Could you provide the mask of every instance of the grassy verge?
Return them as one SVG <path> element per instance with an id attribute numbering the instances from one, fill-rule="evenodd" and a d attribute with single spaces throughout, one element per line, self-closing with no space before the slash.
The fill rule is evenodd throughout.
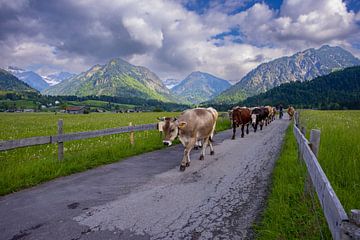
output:
<path id="1" fill-rule="evenodd" d="M 292 125 L 288 127 L 279 159 L 277 161 L 272 178 L 272 185 L 270 195 L 267 201 L 267 207 L 264 213 L 262 221 L 255 228 L 257 239 L 323 239 L 332 239 L 328 229 L 320 207 L 318 201 L 313 202 L 309 196 L 304 193 L 304 184 L 306 173 L 306 166 L 298 160 L 297 151 L 297 145 L 293 133 Z"/>
<path id="2" fill-rule="evenodd" d="M 297 145 L 290 126 L 286 134 L 285 140 L 280 157 L 277 162 L 273 174 L 271 193 L 268 199 L 267 206 L 261 223 L 256 227 L 257 239 L 332 239 L 316 195 L 314 204 L 309 195 L 304 195 L 304 179 L 306 175 L 306 166 L 297 160 Z M 321 136 L 318 160 L 347 213 L 352 209 L 360 209 L 360 157 L 360 147 L 359 143 L 360 139 L 360 111 L 317 111 L 309 110 L 300 112 L 300 120 L 301 126 L 305 126 L 307 130 L 307 139 L 312 128 L 321 130 Z"/>
<path id="3" fill-rule="evenodd" d="M 45 145 L 22 148 L 0 152 L 0 195 L 4 195 L 28 187 L 59 177 L 86 170 L 101 165 L 118 161 L 127 157 L 163 148 L 162 142 L 158 131 L 135 132 L 135 144 L 131 145 L 129 139 L 129 134 L 121 134 L 68 142 L 64 143 L 65 151 L 65 159 L 61 162 L 57 162 L 57 145 Z M 26 113 L 12 114 L 0 113 L 0 140 L 18 139 L 27 137 L 51 135 L 56 133 L 56 125 L 58 119 L 64 119 L 64 132 L 66 133 L 126 126 L 131 122 L 136 125 L 156 122 L 156 117 L 169 116 L 176 116 L 180 113 L 154 113 L 102 114 L 77 115 L 44 113 Z M 219 118 L 216 130 L 221 131 L 227 129 L 230 125 L 229 120 Z"/>
<path id="4" fill-rule="evenodd" d="M 319 153 L 319 162 L 328 178 L 346 212 L 348 212 L 352 209 L 360 209 L 360 122 L 360 111 L 302 111 L 300 115 L 302 125 L 306 126 L 309 138 L 310 129 L 321 129 L 321 137 Z"/>

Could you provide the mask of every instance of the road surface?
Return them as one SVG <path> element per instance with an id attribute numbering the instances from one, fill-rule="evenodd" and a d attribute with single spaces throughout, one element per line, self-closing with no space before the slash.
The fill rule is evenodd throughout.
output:
<path id="1" fill-rule="evenodd" d="M 191 165 L 184 173 L 178 170 L 184 147 L 179 145 L 129 158 L 123 161 L 54 180 L 44 184 L 9 195 L 0 198 L 0 239 L 8 240 L 43 239 L 65 239 L 69 240 L 100 239 L 248 239 L 254 238 L 252 224 L 257 221 L 264 206 L 270 180 L 270 176 L 281 147 L 285 131 L 289 123 L 287 119 L 275 121 L 261 131 L 255 133 L 251 130 L 249 135 L 242 139 L 238 128 L 236 140 L 231 140 L 232 129 L 215 135 L 214 140 L 215 155 L 210 156 L 208 148 L 204 161 L 198 160 L 201 151 L 193 150 L 191 154 Z"/>

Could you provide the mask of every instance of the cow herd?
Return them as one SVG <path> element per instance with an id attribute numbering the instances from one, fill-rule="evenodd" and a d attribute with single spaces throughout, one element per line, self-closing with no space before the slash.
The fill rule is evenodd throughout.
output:
<path id="1" fill-rule="evenodd" d="M 166 117 L 159 119 L 158 127 L 159 131 L 163 132 L 163 141 L 164 145 L 170 146 L 175 139 L 178 138 L 185 148 L 183 158 L 180 167 L 180 171 L 183 171 L 190 166 L 190 153 L 192 149 L 202 145 L 201 153 L 199 160 L 204 160 L 205 152 L 208 145 L 210 148 L 210 155 L 214 155 L 214 149 L 212 143 L 212 139 L 214 134 L 218 113 L 214 108 L 210 107 L 208 108 L 201 108 L 189 109 L 182 112 L 179 117 L 175 118 Z M 233 132 L 232 139 L 235 139 L 236 128 L 241 126 L 241 137 L 244 137 L 244 129 L 246 126 L 246 133 L 249 134 L 249 125 L 251 124 L 255 133 L 259 126 L 261 131 L 264 125 L 266 126 L 275 120 L 276 108 L 268 106 L 262 107 L 256 107 L 250 108 L 238 106 L 229 111 L 229 117 L 231 121 Z M 288 113 L 291 121 L 295 111 L 293 107 L 288 107 Z"/>

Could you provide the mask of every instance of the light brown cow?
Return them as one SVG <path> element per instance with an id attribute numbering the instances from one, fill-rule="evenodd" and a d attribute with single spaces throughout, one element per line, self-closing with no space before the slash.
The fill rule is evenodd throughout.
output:
<path id="1" fill-rule="evenodd" d="M 189 109 L 182 112 L 178 119 L 174 118 L 165 118 L 165 121 L 159 123 L 159 130 L 160 128 L 164 131 L 164 136 L 163 143 L 168 146 L 171 145 L 173 140 L 178 136 L 181 142 L 185 148 L 183 158 L 181 162 L 180 169 L 182 171 L 184 171 L 186 167 L 190 166 L 190 152 L 194 147 L 197 140 L 203 140 L 203 146 L 201 151 L 200 160 L 204 160 L 205 151 L 208 144 L 210 147 L 210 154 L 213 155 L 214 151 L 211 141 L 215 130 L 216 123 L 218 116 L 217 111 L 213 108 L 197 108 L 193 109 Z"/>
<path id="2" fill-rule="evenodd" d="M 292 120 L 293 116 L 294 116 L 295 110 L 292 106 L 289 106 L 287 112 L 289 116 L 289 120 Z"/>
<path id="3" fill-rule="evenodd" d="M 273 108 L 270 106 L 265 106 L 266 109 L 267 107 L 269 114 L 268 112 L 268 116 L 266 120 L 266 123 L 269 124 L 272 120 L 274 113 Z"/>

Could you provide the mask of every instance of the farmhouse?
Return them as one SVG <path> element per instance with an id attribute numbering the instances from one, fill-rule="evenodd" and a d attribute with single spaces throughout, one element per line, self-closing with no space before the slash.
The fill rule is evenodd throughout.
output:
<path id="1" fill-rule="evenodd" d="M 65 108 L 66 113 L 75 114 L 83 114 L 85 109 L 85 107 L 83 106 L 70 106 Z"/>

